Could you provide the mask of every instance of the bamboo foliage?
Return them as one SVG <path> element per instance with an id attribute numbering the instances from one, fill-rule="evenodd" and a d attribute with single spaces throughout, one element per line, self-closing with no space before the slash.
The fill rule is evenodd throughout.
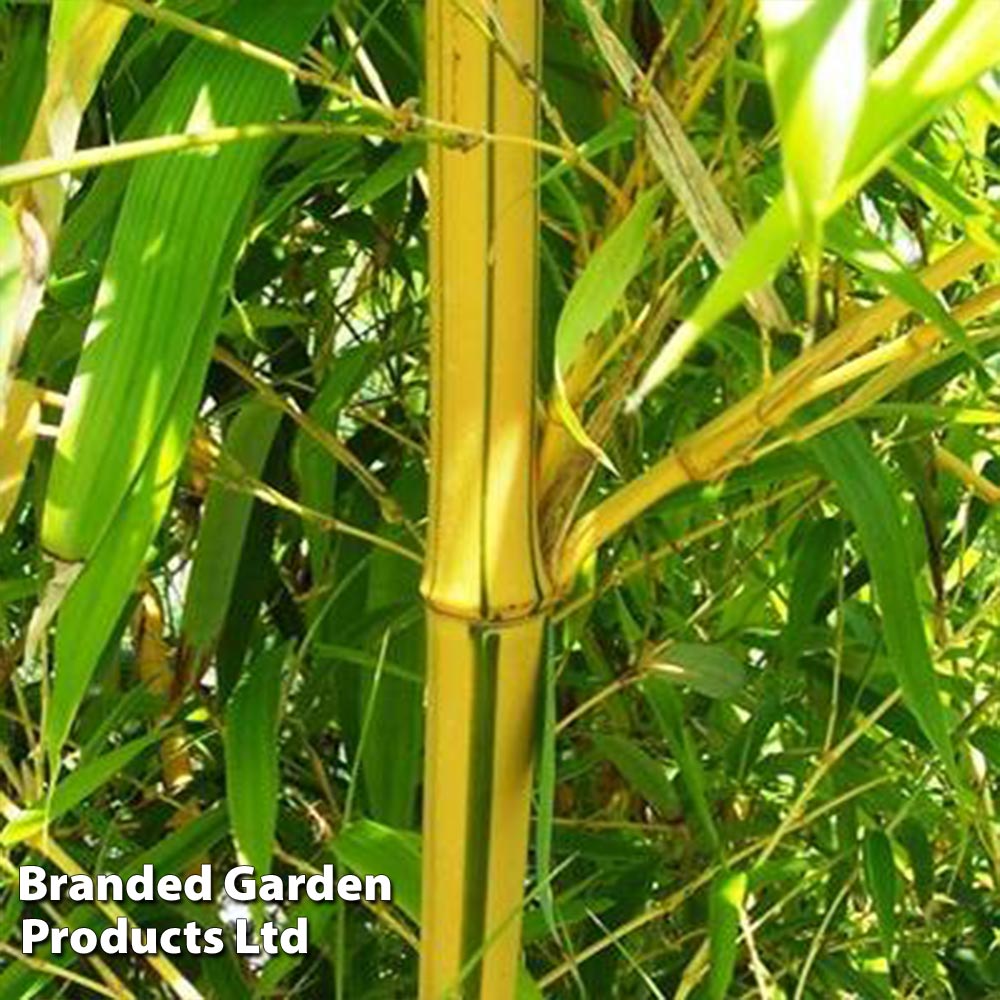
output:
<path id="1" fill-rule="evenodd" d="M 56 643 L 57 674 L 45 732 L 50 756 L 55 761 L 104 645 L 133 590 L 147 548 L 166 511 L 187 444 L 215 338 L 219 314 L 237 254 L 248 207 L 268 149 L 252 144 L 221 151 L 217 157 L 143 163 L 130 180 L 94 313 L 60 427 L 42 524 L 42 541 L 51 558 L 82 569 L 60 615 Z M 177 63 L 157 108 L 156 127 L 170 129 L 211 114 L 237 120 L 288 106 L 292 98 L 283 75 L 216 48 L 196 46 Z M 237 14 L 251 38 L 260 32 L 291 51 L 302 45 L 322 14 L 323 3 L 303 4 L 292 19 L 257 0 L 245 0 Z M 170 231 L 199 231 L 198 254 L 168 236 Z M 206 213 L 201 200 L 210 189 L 217 193 L 213 212 Z M 133 429 L 129 438 L 119 433 L 122 419 Z"/>
<path id="2" fill-rule="evenodd" d="M 802 355 L 775 377 L 692 435 L 642 475 L 631 481 L 575 522 L 560 558 L 560 579 L 566 586 L 590 553 L 649 506 L 688 483 L 711 480 L 726 473 L 752 452 L 752 446 L 771 430 L 779 426 L 800 406 L 816 397 L 823 388 L 833 388 L 839 381 L 825 381 L 842 361 L 848 369 L 861 374 L 864 369 L 862 359 L 848 360 L 910 312 L 905 302 L 889 297 L 870 310 L 861 310 L 824 341 Z M 991 256 L 986 250 L 970 242 L 957 247 L 923 272 L 923 281 L 931 289 L 943 288 Z M 995 306 L 995 294 L 988 293 L 966 315 L 970 320 Z M 938 341 L 936 337 L 927 342 L 930 348 Z"/>
<path id="3" fill-rule="evenodd" d="M 111 8 L 99 0 L 54 0 L 51 9 L 45 73 L 45 87 L 21 156 L 25 160 L 65 156 L 74 150 L 82 116 L 97 86 L 106 63 L 129 19 L 128 12 Z M 23 263 L 23 278 L 18 304 L 12 318 L 13 327 L 0 335 L 0 406 L 6 397 L 5 384 L 10 377 L 41 302 L 64 209 L 65 187 L 62 179 L 52 178 L 25 186 L 15 192 L 13 210 L 18 234 L 0 234 L 0 252 L 10 252 L 17 246 Z"/>
<path id="4" fill-rule="evenodd" d="M 160 5 L 141 0 L 56 0 L 44 10 L 0 3 L 0 102 L 27 110 L 0 123 L 0 232 L 0 362 L 12 372 L 0 440 L 0 867 L 43 858 L 65 871 L 149 863 L 180 873 L 201 862 L 310 874 L 332 859 L 343 872 L 391 876 L 391 904 L 287 909 L 310 920 L 311 955 L 243 965 L 241 959 L 23 963 L 0 941 L 0 996 L 47 995 L 64 986 L 113 995 L 420 995 L 421 1000 L 640 995 L 957 995 L 1000 986 L 988 921 L 1000 860 L 993 785 L 1000 763 L 995 676 L 998 333 L 996 19 L 983 0 L 817 4 L 434 0 L 370 5 L 250 0 Z M 163 907 L 163 919 L 215 919 L 214 908 Z"/>

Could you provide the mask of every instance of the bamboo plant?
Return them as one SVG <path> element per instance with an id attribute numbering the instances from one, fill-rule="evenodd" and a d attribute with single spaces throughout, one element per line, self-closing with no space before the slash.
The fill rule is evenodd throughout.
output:
<path id="1" fill-rule="evenodd" d="M 428 0 L 425 5 L 234 0 L 162 5 L 140 0 L 12 1 L 0 7 L 0 809 L 0 871 L 32 859 L 68 873 L 153 862 L 179 872 L 202 862 L 309 874 L 332 860 L 343 871 L 392 876 L 391 904 L 287 909 L 310 920 L 311 954 L 246 965 L 239 958 L 50 956 L 33 963 L 0 945 L 0 997 L 84 991 L 107 996 L 409 996 L 495 1000 L 548 996 L 980 996 L 1000 987 L 993 939 L 1000 852 L 995 805 L 1000 735 L 996 697 L 996 484 L 1000 22 L 989 0 L 651 3 Z M 84 916 L 61 905 L 39 912 L 56 921 L 143 919 L 107 905 Z M 215 923 L 215 910 L 163 906 L 156 919 Z M 30 911 L 3 896 L 4 931 Z"/>

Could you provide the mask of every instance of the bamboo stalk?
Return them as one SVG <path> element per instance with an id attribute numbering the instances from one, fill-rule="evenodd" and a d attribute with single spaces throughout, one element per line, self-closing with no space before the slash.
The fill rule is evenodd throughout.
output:
<path id="1" fill-rule="evenodd" d="M 536 153 L 529 142 L 517 144 L 487 144 L 464 150 L 439 146 L 429 149 L 431 205 L 431 489 L 427 555 L 422 588 L 427 606 L 428 664 L 420 995 L 423 1000 L 452 996 L 512 1000 L 520 966 L 520 916 L 526 857 L 539 660 L 544 624 L 541 608 L 548 588 L 539 557 L 535 471 L 535 339 L 537 234 Z M 534 137 L 537 117 L 537 90 L 523 84 L 509 58 L 452 0 L 431 0 L 428 11 L 428 70 L 430 115 L 462 128 Z M 491 14 L 524 65 L 537 66 L 538 5 L 520 0 L 499 0 Z"/>

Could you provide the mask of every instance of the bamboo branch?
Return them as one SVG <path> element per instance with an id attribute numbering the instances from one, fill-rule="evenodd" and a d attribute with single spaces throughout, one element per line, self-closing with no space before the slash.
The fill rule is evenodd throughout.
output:
<path id="1" fill-rule="evenodd" d="M 942 447 L 936 447 L 934 453 L 934 462 L 937 468 L 954 476 L 961 482 L 968 487 L 978 496 L 989 504 L 1000 504 L 1000 487 L 975 470 L 950 451 Z"/>
<path id="2" fill-rule="evenodd" d="M 896 297 L 888 296 L 872 307 L 859 312 L 753 392 L 675 446 L 667 456 L 578 519 L 558 557 L 555 573 L 561 587 L 568 587 L 578 567 L 601 544 L 653 504 L 687 483 L 712 480 L 749 455 L 758 441 L 815 396 L 812 387 L 816 380 L 866 347 L 912 311 L 908 305 Z M 988 251 L 967 240 L 921 272 L 922 282 L 933 290 L 940 290 L 991 256 Z M 992 291 L 979 297 L 976 308 L 988 308 L 995 302 Z"/>

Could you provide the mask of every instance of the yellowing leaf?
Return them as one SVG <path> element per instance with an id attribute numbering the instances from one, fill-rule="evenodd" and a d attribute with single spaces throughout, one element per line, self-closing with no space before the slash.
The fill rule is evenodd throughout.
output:
<path id="1" fill-rule="evenodd" d="M 35 443 L 40 417 L 40 405 L 37 392 L 34 387 L 22 382 L 15 381 L 10 386 L 5 406 L 0 404 L 0 530 L 2 530 L 17 501 Z"/>

